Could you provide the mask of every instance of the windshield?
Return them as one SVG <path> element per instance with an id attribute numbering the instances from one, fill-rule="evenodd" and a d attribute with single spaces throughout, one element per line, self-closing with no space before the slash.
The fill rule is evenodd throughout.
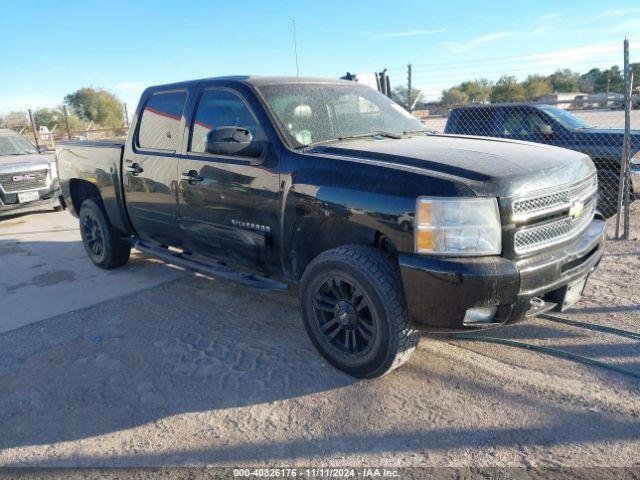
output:
<path id="1" fill-rule="evenodd" d="M 319 84 L 303 83 L 299 84 L 277 84 L 260 87 L 259 91 L 277 119 L 280 128 L 291 145 L 295 147 L 310 145 L 356 136 L 383 134 L 399 135 L 407 132 L 428 131 L 419 121 L 400 106 L 385 96 L 369 87 L 356 84 Z"/>
<path id="2" fill-rule="evenodd" d="M 21 155 L 37 153 L 37 151 L 33 145 L 23 137 L 16 133 L 11 133 L 9 134 L 0 134 L 0 155 Z"/>
<path id="3" fill-rule="evenodd" d="M 590 124 L 578 117 L 570 113 L 565 110 L 553 107 L 545 106 L 539 108 L 549 115 L 555 120 L 563 126 L 568 129 L 574 130 L 575 129 L 580 129 L 591 128 Z"/>

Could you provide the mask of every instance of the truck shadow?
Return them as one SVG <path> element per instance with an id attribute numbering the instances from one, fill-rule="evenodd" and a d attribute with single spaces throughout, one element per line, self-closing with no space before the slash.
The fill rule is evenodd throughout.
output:
<path id="1" fill-rule="evenodd" d="M 638 424 L 610 412 L 580 411 L 555 399 L 524 396 L 479 375 L 465 376 L 477 367 L 462 360 L 453 368 L 450 358 L 438 356 L 438 345 L 420 350 L 413 360 L 398 371 L 380 380 L 360 382 L 330 367 L 313 348 L 302 329 L 296 297 L 290 293 L 258 291 L 219 280 L 190 275 L 80 310 L 54 317 L 0 335 L 0 449 L 61 443 L 128 430 L 185 413 L 207 413 L 206 421 L 224 424 L 222 431 L 231 432 L 233 423 L 251 415 L 246 407 L 297 399 L 286 408 L 309 411 L 293 433 L 301 439 L 267 441 L 267 416 L 255 418 L 256 437 L 239 432 L 234 446 L 213 440 L 210 448 L 176 449 L 169 453 L 103 456 L 74 456 L 59 460 L 29 461 L 33 465 L 155 465 L 188 463 L 235 462 L 306 458 L 319 454 L 330 455 L 437 450 L 485 445 L 499 446 L 538 445 L 546 446 L 585 441 L 631 440 L 639 436 Z M 511 412 L 536 410 L 547 419 L 544 423 L 481 423 L 477 419 L 444 426 L 438 419 L 486 406 L 491 410 L 507 403 Z M 577 336 L 557 328 L 520 324 L 521 334 L 529 338 L 564 338 Z M 405 420 L 411 416 L 410 425 L 388 423 L 385 432 L 375 430 L 378 422 L 387 415 Z M 346 415 L 362 420 L 354 431 L 342 430 Z M 638 382 L 619 383 L 617 389 L 637 395 Z M 442 403 L 442 393 L 454 389 L 458 393 L 451 405 Z M 124 277 L 117 269 L 109 273 L 115 282 Z M 33 301 L 47 302 L 44 294 Z M 392 403 L 400 395 L 403 403 Z"/>
<path id="2" fill-rule="evenodd" d="M 314 350 L 301 325 L 296 298 L 290 294 L 260 291 L 195 275 L 186 275 L 170 282 L 0 334 L 0 448 L 54 443 L 85 438 L 130 428 L 180 413 L 219 410 L 276 401 L 339 388 L 354 383 L 354 379 L 330 367 Z M 44 288 L 36 302 L 49 302 Z M 118 283 L 120 271 L 106 272 Z M 91 283 L 86 281 L 82 288 L 92 289 Z M 138 257 L 134 263 L 145 262 Z"/>

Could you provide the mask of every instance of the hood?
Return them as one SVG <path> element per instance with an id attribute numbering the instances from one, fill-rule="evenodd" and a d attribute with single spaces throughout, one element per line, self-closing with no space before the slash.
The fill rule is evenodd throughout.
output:
<path id="1" fill-rule="evenodd" d="M 604 143 L 605 141 L 607 145 L 617 145 L 622 146 L 624 137 L 624 129 L 602 128 L 587 128 L 583 129 L 579 129 L 573 130 L 574 133 L 584 140 L 587 138 L 594 139 L 590 141 Z M 632 145 L 640 145 L 640 130 L 632 130 L 630 132 L 631 141 Z"/>
<path id="2" fill-rule="evenodd" d="M 506 197 L 515 196 L 579 181 L 595 172 L 595 167 L 587 155 L 569 150 L 535 143 L 453 135 L 429 135 L 397 139 L 381 139 L 349 140 L 315 149 L 326 154 L 377 161 L 383 166 L 405 169 L 431 176 L 446 177 L 464 184 L 470 188 L 479 196 L 491 196 Z"/>
<path id="3" fill-rule="evenodd" d="M 44 155 L 36 153 L 37 154 L 17 155 L 10 155 L 0 156 L 0 172 L 12 173 L 17 172 L 44 169 L 49 169 L 51 160 Z"/>

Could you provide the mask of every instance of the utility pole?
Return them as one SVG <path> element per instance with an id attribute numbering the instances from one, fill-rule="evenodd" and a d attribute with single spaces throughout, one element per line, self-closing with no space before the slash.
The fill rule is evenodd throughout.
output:
<path id="1" fill-rule="evenodd" d="M 407 107 L 409 112 L 413 111 L 412 110 L 412 65 L 409 63 L 407 66 L 407 74 L 408 90 Z"/>
<path id="2" fill-rule="evenodd" d="M 66 106 L 63 106 L 63 109 L 65 118 L 68 140 L 71 141 L 72 139 L 70 124 L 69 120 L 68 111 Z"/>
<path id="3" fill-rule="evenodd" d="M 35 123 L 31 109 L 28 109 L 28 113 L 30 121 L 31 126 L 33 133 L 36 145 L 39 149 L 39 143 L 38 136 Z"/>
<path id="4" fill-rule="evenodd" d="M 124 111 L 125 115 L 126 123 L 127 128 L 129 128 L 129 118 L 127 104 L 125 101 L 124 106 Z"/>

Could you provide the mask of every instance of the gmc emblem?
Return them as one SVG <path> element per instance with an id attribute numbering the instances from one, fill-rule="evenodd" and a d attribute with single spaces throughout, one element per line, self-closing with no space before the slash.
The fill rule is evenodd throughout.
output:
<path id="1" fill-rule="evenodd" d="M 12 176 L 12 181 L 15 182 L 21 182 L 25 181 L 34 180 L 35 179 L 35 175 L 31 173 L 26 173 L 24 174 L 16 175 Z"/>

